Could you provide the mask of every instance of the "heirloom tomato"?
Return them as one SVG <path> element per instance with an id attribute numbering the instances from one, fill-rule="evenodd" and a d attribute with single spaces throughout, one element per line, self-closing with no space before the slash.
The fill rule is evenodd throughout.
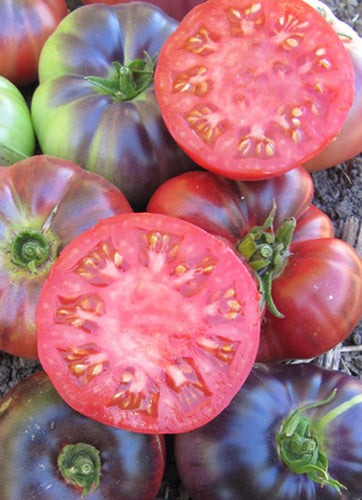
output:
<path id="1" fill-rule="evenodd" d="M 18 500 L 22 499 L 47 500 L 78 500 L 85 497 L 94 500 L 153 500 L 160 486 L 165 466 L 165 443 L 164 436 L 140 434 L 110 427 L 83 416 L 71 409 L 62 399 L 55 390 L 49 379 L 43 371 L 38 372 L 21 381 L 7 393 L 0 403 L 0 500 Z"/>
<path id="2" fill-rule="evenodd" d="M 260 343 L 257 359 L 261 361 L 274 361 L 283 359 L 316 357 L 334 347 L 351 333 L 362 315 L 362 261 L 353 248 L 346 243 L 334 237 L 333 227 L 329 218 L 311 203 L 313 195 L 313 185 L 311 177 L 303 168 L 299 167 L 284 174 L 267 180 L 253 181 L 232 180 L 210 172 L 200 171 L 188 172 L 170 179 L 157 189 L 151 198 L 147 208 L 148 212 L 161 213 L 184 219 L 232 243 L 243 259 L 247 259 L 258 277 L 261 290 L 268 306 L 262 323 Z"/>
<path id="3" fill-rule="evenodd" d="M 229 245 L 198 227 L 173 217 L 143 213 L 129 213 L 105 219 L 75 239 L 65 248 L 53 267 L 41 291 L 36 316 L 39 355 L 42 366 L 65 401 L 80 413 L 107 424 L 139 432 L 174 433 L 196 428 L 216 416 L 230 401 L 247 377 L 255 360 L 258 345 L 260 326 L 259 295 L 253 277 Z"/>
<path id="4" fill-rule="evenodd" d="M 345 373 L 325 369 L 311 363 L 262 366 L 256 365 L 243 386 L 227 408 L 211 422 L 196 430 L 175 436 L 175 453 L 177 467 L 184 485 L 195 500 L 355 500 L 362 497 L 362 435 L 360 427 L 362 416 L 362 381 Z"/>
<path id="5" fill-rule="evenodd" d="M 34 82 L 38 79 L 38 63 L 40 53 L 45 41 L 68 12 L 66 0 L 0 0 L 0 51 L 1 55 L 0 62 L 0 74 L 16 84 L 22 85 Z"/>
<path id="6" fill-rule="evenodd" d="M 35 137 L 30 112 L 26 102 L 20 90 L 6 78 L 0 76 L 0 165 L 7 166 L 33 154 L 35 149 Z"/>
<path id="7" fill-rule="evenodd" d="M 351 58 L 354 70 L 355 78 L 355 94 L 353 104 L 341 129 L 337 136 L 327 147 L 311 160 L 303 165 L 309 171 L 314 171 L 324 169 L 336 165 L 354 157 L 362 151 L 362 123 L 360 118 L 362 113 L 362 38 L 348 25 L 336 17 L 328 6 L 318 0 L 305 0 L 322 14 L 341 39 Z"/>
<path id="8" fill-rule="evenodd" d="M 165 12 L 172 17 L 176 19 L 181 20 L 186 14 L 190 10 L 195 6 L 201 3 L 206 0 L 148 0 L 148 3 L 151 3 L 161 8 Z M 134 0 L 82 0 L 82 4 L 88 4 L 101 3 L 111 5 L 123 3 L 127 3 Z"/>
<path id="9" fill-rule="evenodd" d="M 268 178 L 289 170 L 315 156 L 333 140 L 341 128 L 354 99 L 354 72 L 352 62 L 341 40 L 321 14 L 302 0 L 262 0 L 254 3 L 249 0 L 209 0 L 192 9 L 166 41 L 161 50 L 155 74 L 155 90 L 163 117 L 172 136 L 197 164 L 204 168 L 231 178 L 247 180 Z"/>
<path id="10" fill-rule="evenodd" d="M 41 288 L 60 251 L 76 236 L 92 226 L 100 219 L 120 213 L 131 211 L 131 207 L 121 192 L 109 182 L 97 175 L 87 172 L 71 162 L 53 157 L 40 155 L 31 157 L 8 167 L 0 167 L 0 349 L 12 354 L 29 358 L 37 358 L 37 346 L 35 326 L 35 309 Z"/>
<path id="11" fill-rule="evenodd" d="M 41 150 L 45 153 L 71 160 L 87 170 L 99 173 L 121 189 L 135 210 L 142 209 L 155 189 L 165 180 L 195 166 L 187 155 L 177 146 L 164 125 L 154 91 L 153 76 L 158 54 L 164 42 L 179 24 L 152 4 L 138 2 L 111 6 L 99 4 L 83 6 L 70 13 L 57 28 L 43 48 L 39 65 L 40 84 L 35 91 L 31 105 L 33 122 Z"/>

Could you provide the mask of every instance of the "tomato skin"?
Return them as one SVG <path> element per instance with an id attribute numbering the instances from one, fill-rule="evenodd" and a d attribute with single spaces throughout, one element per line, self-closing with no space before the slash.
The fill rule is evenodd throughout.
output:
<path id="1" fill-rule="evenodd" d="M 0 75 L 0 165 L 7 166 L 23 158 L 23 156 L 30 156 L 34 153 L 35 147 L 35 136 L 31 118 L 30 111 L 24 98 L 19 89 L 9 80 Z"/>
<path id="2" fill-rule="evenodd" d="M 32 83 L 38 79 L 38 63 L 41 50 L 46 40 L 60 22 L 68 13 L 67 5 L 65 0 L 25 0 L 0 0 L 0 16 L 1 20 L 0 35 L 0 50 L 1 54 L 0 67 L 0 74 L 16 84 L 21 85 Z"/>
<path id="3" fill-rule="evenodd" d="M 83 6 L 71 12 L 57 28 L 43 48 L 39 64 L 39 75 L 40 83 L 33 96 L 31 107 L 33 123 L 42 152 L 71 160 L 86 170 L 98 173 L 112 182 L 124 193 L 134 210 L 141 211 L 153 192 L 164 180 L 196 166 L 189 157 L 179 148 L 166 129 L 155 97 L 153 79 L 139 95 L 125 100 L 119 100 L 122 91 L 107 91 L 86 79 L 92 77 L 118 81 L 117 71 L 112 63 L 129 64 L 137 59 L 145 60 L 145 51 L 151 59 L 158 53 L 164 42 L 177 26 L 177 21 L 169 17 L 154 5 L 138 2 L 110 6 L 100 4 Z"/>
<path id="4" fill-rule="evenodd" d="M 0 320 L 0 349 L 12 354 L 24 357 L 38 359 L 35 326 L 35 309 L 41 288 L 57 255 L 71 240 L 103 218 L 132 210 L 124 195 L 113 185 L 98 175 L 86 172 L 78 166 L 69 161 L 44 155 L 38 155 L 0 169 L 0 235 L 2 242 L 0 250 L 0 293 L 1 297 Z M 33 268 L 14 260 L 13 243 L 18 241 L 19 235 L 31 229 L 38 235 L 43 235 L 50 247 L 46 260 Z"/>
<path id="5" fill-rule="evenodd" d="M 94 500 L 153 500 L 160 486 L 165 466 L 165 444 L 163 436 L 132 433 L 107 426 L 78 414 L 67 405 L 56 392 L 49 379 L 43 371 L 39 371 L 18 383 L 2 400 L 0 408 L 0 443 L 2 451 L 0 457 L 0 496 L 2 500 L 18 500 L 22 498 L 34 498 L 41 500 L 77 499 L 81 498 L 82 489 L 68 484 L 61 475 L 57 463 L 57 458 L 66 444 L 86 443 L 99 450 L 102 465 L 99 488 L 88 497 Z"/>
<path id="6" fill-rule="evenodd" d="M 42 288 L 36 312 L 37 335 L 40 361 L 60 395 L 77 411 L 106 424 L 138 432 L 173 433 L 193 429 L 211 419 L 227 405 L 252 368 L 257 352 L 260 328 L 259 292 L 249 269 L 241 261 L 229 245 L 198 227 L 176 218 L 146 213 L 128 213 L 105 219 L 72 241 L 59 256 Z"/>
<path id="7" fill-rule="evenodd" d="M 243 386 L 228 407 L 211 422 L 196 430 L 175 436 L 175 453 L 177 467 L 184 485 L 195 500 L 246 500 L 250 498 L 254 500 L 357 500 L 362 494 L 361 474 L 362 470 L 360 421 L 362 417 L 362 404 L 357 404 L 325 426 L 323 432 L 323 448 L 329 463 L 329 471 L 332 477 L 346 486 L 340 494 L 330 486 L 321 486 L 305 475 L 292 472 L 279 460 L 275 438 L 282 421 L 292 412 L 308 404 L 325 400 L 336 387 L 337 392 L 332 402 L 305 413 L 314 425 L 333 408 L 355 396 L 361 397 L 362 391 L 361 381 L 342 372 L 327 370 L 310 363 L 300 363 L 287 365 L 256 365 Z"/>
<path id="8" fill-rule="evenodd" d="M 249 180 L 264 179 L 287 171 L 316 156 L 333 140 L 341 129 L 354 98 L 354 72 L 351 60 L 340 38 L 318 12 L 303 1 L 272 1 L 258 2 L 252 11 L 248 0 L 209 0 L 195 7 L 181 22 L 162 47 L 155 75 L 156 95 L 166 124 L 173 137 L 198 165 L 210 171 L 236 179 Z"/>
<path id="9" fill-rule="evenodd" d="M 174 18 L 180 20 L 195 6 L 201 3 L 206 0 L 147 0 L 151 3 L 157 6 L 169 15 Z M 111 5 L 130 2 L 135 0 L 82 0 L 82 4 L 86 4 L 103 3 L 109 5 Z"/>
<path id="10" fill-rule="evenodd" d="M 331 220 L 312 203 L 313 187 L 310 175 L 299 168 L 278 177 L 263 181 L 246 182 L 227 179 L 208 172 L 189 172 L 171 179 L 158 188 L 150 200 L 147 211 L 172 215 L 185 219 L 231 242 L 235 247 L 251 228 L 263 224 L 272 209 L 273 198 L 277 206 L 275 225 L 276 229 L 286 218 L 293 217 L 297 220 L 286 265 L 280 276 L 273 278 L 272 295 L 276 308 L 286 317 L 279 319 L 267 309 L 261 328 L 261 335 L 257 360 L 266 362 L 297 358 L 304 359 L 318 356 L 344 340 L 353 330 L 362 315 L 362 262 L 357 253 L 346 243 L 335 238 Z"/>
<path id="11" fill-rule="evenodd" d="M 329 168 L 348 160 L 359 154 L 362 150 L 362 129 L 360 117 L 362 112 L 362 38 L 348 25 L 336 17 L 328 6 L 318 0 L 305 0 L 313 7 L 320 11 L 333 28 L 339 35 L 345 46 L 351 58 L 355 75 L 355 94 L 353 104 L 340 131 L 337 136 L 324 150 L 304 164 L 307 171 L 311 172 Z"/>
<path id="12" fill-rule="evenodd" d="M 274 198 L 277 208 L 274 225 L 278 226 L 288 217 L 294 217 L 299 218 L 310 205 L 313 195 L 313 184 L 311 176 L 301 168 L 297 168 L 284 174 L 267 180 L 248 182 L 229 179 L 220 175 L 204 171 L 193 171 L 184 173 L 165 182 L 156 190 L 149 201 L 147 208 L 147 212 L 166 214 L 181 218 L 199 226 L 212 233 L 228 240 L 235 244 L 255 225 L 262 225 L 272 209 Z"/>

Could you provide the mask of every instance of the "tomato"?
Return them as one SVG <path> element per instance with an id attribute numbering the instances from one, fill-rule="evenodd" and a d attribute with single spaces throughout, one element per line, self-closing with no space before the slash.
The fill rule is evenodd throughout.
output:
<path id="1" fill-rule="evenodd" d="M 197 5 L 201 3 L 206 0 L 148 0 L 148 2 L 154 4 L 160 8 L 169 15 L 174 18 L 180 20 L 185 16 L 187 12 Z M 102 3 L 110 5 L 118 4 L 123 3 L 127 3 L 134 0 L 82 0 L 82 4 L 87 4 Z"/>
<path id="2" fill-rule="evenodd" d="M 302 359 L 316 357 L 336 346 L 352 332 L 362 315 L 362 261 L 354 249 L 346 243 L 334 237 L 332 221 L 312 203 L 313 185 L 310 175 L 300 167 L 279 176 L 259 181 L 247 181 L 233 180 L 205 171 L 188 172 L 169 180 L 159 187 L 151 198 L 147 208 L 149 212 L 166 214 L 184 219 L 230 242 L 242 257 L 247 259 L 259 278 L 261 290 L 268 306 L 261 327 L 261 336 L 257 359 L 261 361 L 274 361 L 297 358 Z M 276 208 L 275 217 L 270 217 L 275 202 Z"/>
<path id="3" fill-rule="evenodd" d="M 60 22 L 68 13 L 66 0 L 0 0 L 0 16 L 1 20 L 0 31 L 0 50 L 1 54 L 0 65 L 0 74 L 16 84 L 22 85 L 34 82 L 38 79 L 38 64 L 40 52 L 46 40 Z"/>
<path id="4" fill-rule="evenodd" d="M 355 500 L 362 497 L 362 436 L 360 429 L 362 414 L 362 381 L 345 373 L 325 369 L 309 363 L 286 365 L 255 366 L 247 380 L 229 406 L 211 422 L 196 430 L 175 436 L 175 451 L 177 467 L 184 485 L 192 495 L 193 500 L 317 500 Z"/>
<path id="5" fill-rule="evenodd" d="M 78 166 L 66 160 L 41 155 L 31 157 L 8 167 L 0 167 L 0 236 L 1 240 L 0 253 L 0 349 L 12 354 L 28 358 L 37 358 L 37 346 L 35 326 L 35 309 L 41 288 L 60 251 L 76 236 L 92 226 L 100 219 L 132 210 L 121 191 L 101 177 L 85 171 Z"/>
<path id="6" fill-rule="evenodd" d="M 353 104 L 349 111 L 346 119 L 341 130 L 335 139 L 320 153 L 315 157 L 303 165 L 309 171 L 314 171 L 324 169 L 341 163 L 359 154 L 362 150 L 362 127 L 360 118 L 362 111 L 362 38 L 348 25 L 336 17 L 328 6 L 318 0 L 305 0 L 322 14 L 341 39 L 345 46 L 352 60 L 355 76 L 355 95 Z"/>
<path id="7" fill-rule="evenodd" d="M 229 245 L 199 228 L 177 218 L 144 213 L 129 213 L 105 219 L 72 241 L 63 251 L 51 271 L 44 285 L 39 299 L 36 316 L 40 362 L 60 394 L 76 411 L 107 424 L 139 432 L 173 433 L 192 429 L 210 420 L 228 404 L 247 376 L 255 360 L 260 328 L 259 295 L 249 269 L 243 264 Z"/>
<path id="8" fill-rule="evenodd" d="M 2 500 L 18 500 L 23 499 L 50 500 L 90 498 L 94 500 L 153 500 L 160 486 L 165 466 L 165 444 L 163 436 L 140 434 L 110 427 L 85 417 L 71 409 L 56 392 L 49 379 L 43 371 L 39 371 L 20 382 L 2 399 L 0 407 L 0 496 Z"/>
<path id="9" fill-rule="evenodd" d="M 35 137 L 30 112 L 26 102 L 20 90 L 6 78 L 0 76 L 0 165 L 8 166 L 13 163 L 33 154 L 35 149 Z"/>
<path id="10" fill-rule="evenodd" d="M 35 91 L 31 105 L 33 122 L 42 152 L 71 160 L 88 171 L 96 172 L 109 180 L 124 193 L 134 210 L 142 210 L 153 192 L 163 181 L 195 166 L 188 156 L 177 146 L 165 127 L 154 93 L 153 74 L 157 56 L 165 40 L 175 29 L 178 23 L 151 4 L 136 2 L 110 6 L 100 4 L 83 6 L 70 13 L 58 27 L 43 48 L 39 64 L 40 85 Z"/>
<path id="11" fill-rule="evenodd" d="M 247 180 L 267 178 L 289 170 L 313 157 L 330 143 L 341 129 L 354 98 L 354 74 L 352 62 L 341 40 L 321 15 L 302 0 L 264 0 L 253 3 L 248 0 L 209 0 L 194 8 L 181 22 L 162 48 L 155 74 L 156 94 L 164 120 L 172 136 L 197 164 L 204 168 L 231 178 Z"/>

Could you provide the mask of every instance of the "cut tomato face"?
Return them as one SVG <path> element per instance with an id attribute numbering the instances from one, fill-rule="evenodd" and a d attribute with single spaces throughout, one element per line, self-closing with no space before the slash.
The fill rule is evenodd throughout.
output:
<path id="1" fill-rule="evenodd" d="M 327 146 L 338 135 L 354 99 L 354 72 L 351 59 L 339 37 L 320 13 L 302 0 L 208 0 L 190 11 L 171 35 L 161 49 L 155 75 L 156 94 L 164 120 L 173 137 L 195 162 L 204 168 L 232 178 L 245 180 L 271 177 L 289 170 L 313 157 Z"/>
<path id="2" fill-rule="evenodd" d="M 37 308 L 38 345 L 40 362 L 63 399 L 78 412 L 112 426 L 145 433 L 169 433 L 184 432 L 200 426 L 213 418 L 229 403 L 248 375 L 256 358 L 260 330 L 259 293 L 249 270 L 226 243 L 190 223 L 165 215 L 134 213 L 105 219 L 70 243 L 63 251 L 53 266 L 50 274 L 42 289 Z"/>

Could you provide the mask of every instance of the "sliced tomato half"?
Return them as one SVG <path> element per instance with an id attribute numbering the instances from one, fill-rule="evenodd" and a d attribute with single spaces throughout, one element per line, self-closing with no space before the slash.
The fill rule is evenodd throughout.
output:
<path id="1" fill-rule="evenodd" d="M 229 177 L 244 180 L 270 177 L 289 170 L 313 157 L 327 146 L 338 134 L 353 103 L 355 82 L 351 59 L 338 35 L 320 13 L 302 0 L 208 0 L 191 10 L 164 44 L 160 53 L 155 76 L 156 95 L 166 124 L 173 137 L 195 162 L 204 168 Z"/>
<path id="2" fill-rule="evenodd" d="M 260 328 L 259 293 L 249 270 L 226 243 L 190 223 L 169 216 L 139 213 L 105 219 L 70 243 L 54 264 L 42 290 L 37 309 L 38 344 L 40 361 L 60 395 L 76 411 L 109 425 L 145 433 L 168 433 L 183 432 L 200 426 L 213 418 L 229 403 L 248 375 L 256 358 Z"/>

